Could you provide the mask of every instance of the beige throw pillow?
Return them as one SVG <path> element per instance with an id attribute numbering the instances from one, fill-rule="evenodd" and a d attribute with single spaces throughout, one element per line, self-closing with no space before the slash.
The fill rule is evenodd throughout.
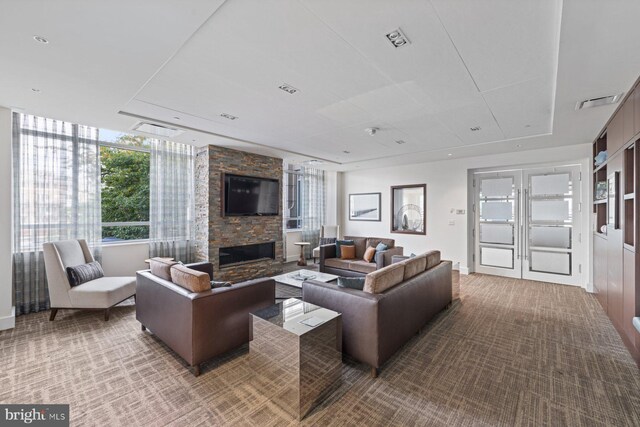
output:
<path id="1" fill-rule="evenodd" d="M 165 280 L 171 281 L 171 275 L 170 270 L 171 266 L 178 264 L 177 262 L 164 258 L 157 257 L 150 259 L 150 269 L 152 274 Z"/>
<path id="2" fill-rule="evenodd" d="M 172 282 L 177 285 L 196 293 L 205 291 L 211 289 L 210 276 L 205 272 L 197 271 L 180 264 L 175 264 L 170 268 Z"/>
<path id="3" fill-rule="evenodd" d="M 376 252 L 376 249 L 373 247 L 368 247 L 365 252 L 363 259 L 367 262 L 372 262 Z"/>
<path id="4" fill-rule="evenodd" d="M 399 284 L 403 281 L 405 267 L 403 263 L 396 263 L 375 271 L 366 275 L 364 291 L 374 294 L 381 293 Z"/>

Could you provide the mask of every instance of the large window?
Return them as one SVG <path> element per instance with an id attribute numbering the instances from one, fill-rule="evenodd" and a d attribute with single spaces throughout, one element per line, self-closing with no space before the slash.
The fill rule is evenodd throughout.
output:
<path id="1" fill-rule="evenodd" d="M 104 243 L 145 239 L 149 239 L 149 187 L 150 157 L 149 142 L 144 137 L 124 134 L 118 134 L 100 129 L 100 139 L 102 239 Z"/>
<path id="2" fill-rule="evenodd" d="M 289 165 L 284 174 L 285 190 L 284 205 L 285 219 L 285 226 L 287 230 L 296 230 L 302 228 L 302 213 L 301 204 L 302 192 L 303 174 L 300 169 L 292 165 Z"/>

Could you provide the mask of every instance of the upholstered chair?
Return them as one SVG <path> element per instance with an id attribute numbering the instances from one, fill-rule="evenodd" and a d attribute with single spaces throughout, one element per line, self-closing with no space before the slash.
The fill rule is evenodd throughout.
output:
<path id="1" fill-rule="evenodd" d="M 320 232 L 320 238 L 339 238 L 340 230 L 340 225 L 322 225 Z M 316 263 L 316 259 L 320 257 L 320 246 L 314 248 L 312 252 L 312 256 L 314 260 L 314 263 Z"/>
<path id="2" fill-rule="evenodd" d="M 50 321 L 53 321 L 59 309 L 104 309 L 104 320 L 108 321 L 111 307 L 135 295 L 136 277 L 101 277 L 76 286 L 72 287 L 67 274 L 66 268 L 93 262 L 94 258 L 85 240 L 66 240 L 62 241 L 45 243 L 43 247 L 51 310 Z"/>

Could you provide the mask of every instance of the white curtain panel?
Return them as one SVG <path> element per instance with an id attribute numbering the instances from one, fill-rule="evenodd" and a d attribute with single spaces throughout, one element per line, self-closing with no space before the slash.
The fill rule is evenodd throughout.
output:
<path id="1" fill-rule="evenodd" d="M 150 257 L 170 257 L 186 263 L 194 261 L 195 253 L 195 225 L 194 221 L 195 203 L 194 158 L 194 146 L 161 140 L 151 140 L 150 190 Z"/>
<path id="2" fill-rule="evenodd" d="M 301 207 L 302 215 L 302 235 L 303 241 L 311 243 L 306 249 L 314 248 L 319 246 L 319 242 L 320 230 L 325 221 L 326 193 L 326 187 L 325 172 L 319 169 L 302 167 L 303 179 Z"/>
<path id="3" fill-rule="evenodd" d="M 93 251 L 96 259 L 100 259 L 101 247 L 100 160 L 99 156 L 98 129 L 60 121 L 15 113 L 13 118 L 13 280 L 15 291 L 16 315 L 49 309 L 49 303 L 42 247 L 44 242 L 80 238 L 86 240 Z"/>

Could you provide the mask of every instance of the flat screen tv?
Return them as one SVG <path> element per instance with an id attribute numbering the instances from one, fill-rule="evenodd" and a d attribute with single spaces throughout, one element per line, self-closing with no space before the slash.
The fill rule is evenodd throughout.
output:
<path id="1" fill-rule="evenodd" d="M 224 174 L 223 179 L 223 216 L 261 216 L 278 215 L 280 202 L 279 199 L 279 180 L 275 179 L 253 177 L 228 174 Z"/>

